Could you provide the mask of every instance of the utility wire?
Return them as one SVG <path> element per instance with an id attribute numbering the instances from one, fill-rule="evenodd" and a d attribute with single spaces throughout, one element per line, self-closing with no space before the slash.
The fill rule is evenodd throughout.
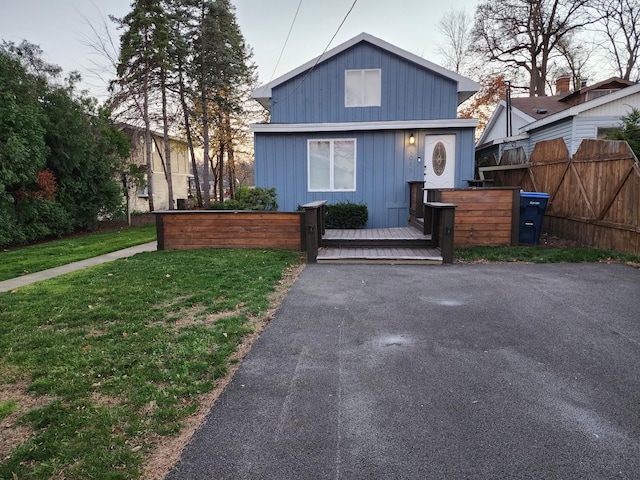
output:
<path id="1" fill-rule="evenodd" d="M 354 0 L 350 8 L 345 15 L 338 27 L 336 31 L 330 40 L 327 44 L 321 55 L 316 59 L 316 61 L 303 78 L 290 94 L 278 102 L 274 102 L 273 104 L 279 103 L 289 98 L 299 89 L 309 76 L 320 61 L 337 35 L 350 14 L 354 8 L 358 0 Z"/>
<path id="2" fill-rule="evenodd" d="M 300 0 L 296 11 L 291 24 L 283 46 L 275 66 L 272 74 L 270 78 L 269 83 L 272 81 L 278 66 L 282 57 L 290 36 L 297 17 L 303 0 Z"/>

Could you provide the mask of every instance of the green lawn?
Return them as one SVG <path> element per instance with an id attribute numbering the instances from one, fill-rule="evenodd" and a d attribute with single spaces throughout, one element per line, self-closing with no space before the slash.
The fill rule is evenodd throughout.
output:
<path id="1" fill-rule="evenodd" d="M 629 262 L 640 263 L 640 258 L 633 255 L 624 253 L 590 248 L 572 247 L 521 246 L 515 247 L 476 247 L 456 249 L 454 257 L 457 262 L 528 262 L 532 263 L 587 262 L 615 261 L 625 263 Z"/>
<path id="2" fill-rule="evenodd" d="M 13 250 L 0 251 L 0 281 L 82 260 L 129 247 L 142 244 L 156 240 L 156 233 L 155 224 L 141 227 L 127 228 L 114 232 L 93 234 L 43 243 Z"/>
<path id="3" fill-rule="evenodd" d="M 0 465 L 0 478 L 40 479 L 51 478 L 83 479 L 92 478 L 126 479 L 140 477 L 143 459 L 154 447 L 153 436 L 172 435 L 180 430 L 182 420 L 197 409 L 200 394 L 210 391 L 218 378 L 226 374 L 230 355 L 251 329 L 251 319 L 263 315 L 268 307 L 270 296 L 287 269 L 300 263 L 301 252 L 249 250 L 197 250 L 148 252 L 0 294 L 0 390 L 14 394 L 0 404 L 0 415 L 13 426 L 2 430 L 2 435 L 10 436 L 14 428 L 26 426 L 32 430 L 32 436 L 11 451 Z M 27 406 L 27 398 L 39 398 L 42 405 L 36 408 Z"/>

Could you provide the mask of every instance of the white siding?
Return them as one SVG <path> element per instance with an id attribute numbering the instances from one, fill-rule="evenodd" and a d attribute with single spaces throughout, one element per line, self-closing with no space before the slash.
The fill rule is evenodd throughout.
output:
<path id="1" fill-rule="evenodd" d="M 568 149 L 570 148 L 571 141 L 573 130 L 573 125 L 572 118 L 550 125 L 540 129 L 534 130 L 530 132 L 530 141 L 526 153 L 528 157 L 530 156 L 537 142 L 538 142 L 560 138 L 564 139 Z"/>
<path id="2" fill-rule="evenodd" d="M 625 115 L 630 112 L 632 107 L 640 108 L 640 92 L 625 97 L 582 112 L 581 112 L 580 116 L 585 117 L 617 117 Z"/>

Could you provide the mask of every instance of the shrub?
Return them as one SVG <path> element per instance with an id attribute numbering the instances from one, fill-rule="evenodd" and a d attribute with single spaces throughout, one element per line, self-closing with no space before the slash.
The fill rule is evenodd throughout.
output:
<path id="1" fill-rule="evenodd" d="M 347 201 L 329 205 L 326 206 L 326 211 L 325 226 L 328 228 L 349 229 L 364 228 L 368 220 L 368 210 L 366 204 L 355 204 Z"/>
<path id="2" fill-rule="evenodd" d="M 278 211 L 278 205 L 276 201 L 276 188 L 259 188 L 261 187 L 251 188 L 243 187 L 238 192 L 235 199 L 230 199 L 226 200 L 222 203 L 211 204 L 210 209 L 217 210 L 253 210 L 274 211 Z"/>

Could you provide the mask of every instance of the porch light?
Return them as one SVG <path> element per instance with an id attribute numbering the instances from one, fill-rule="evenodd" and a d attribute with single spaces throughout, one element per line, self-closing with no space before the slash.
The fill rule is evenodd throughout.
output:
<path id="1" fill-rule="evenodd" d="M 409 144 L 413 145 L 415 142 L 415 138 L 413 133 L 411 133 L 409 137 Z"/>

